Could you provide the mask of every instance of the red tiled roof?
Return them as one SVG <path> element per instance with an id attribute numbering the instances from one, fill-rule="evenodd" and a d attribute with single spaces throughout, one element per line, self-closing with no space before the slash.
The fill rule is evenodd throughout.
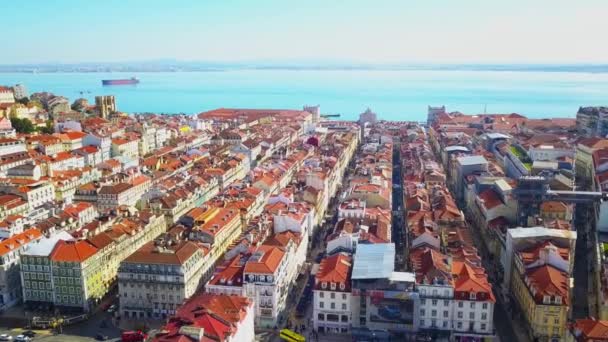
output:
<path id="1" fill-rule="evenodd" d="M 587 319 L 578 319 L 571 325 L 571 329 L 577 337 L 576 341 L 608 341 L 608 321 L 604 320 L 597 320 L 593 318 Z"/>
<path id="2" fill-rule="evenodd" d="M 503 204 L 503 203 L 498 195 L 494 190 L 490 188 L 483 191 L 478 195 L 479 197 L 482 201 L 486 209 L 491 209 Z"/>
<path id="3" fill-rule="evenodd" d="M 476 300 L 481 301 L 490 301 L 495 302 L 495 298 L 491 286 L 488 281 L 485 271 L 482 267 L 475 266 L 467 261 L 462 261 L 454 260 L 452 263 L 452 274 L 454 278 L 454 285 L 456 299 L 464 299 L 469 300 L 469 293 L 476 293 Z"/>
<path id="4" fill-rule="evenodd" d="M 538 304 L 542 304 L 544 301 L 544 296 L 561 296 L 563 304 L 567 305 L 569 301 L 568 275 L 560 270 L 550 265 L 545 265 L 526 270 L 526 278 L 529 279 L 530 287 L 534 289 L 535 293 L 534 296 L 535 300 Z"/>
<path id="5" fill-rule="evenodd" d="M 345 284 L 347 290 L 350 288 L 350 276 L 352 269 L 352 258 L 348 255 L 343 253 L 339 253 L 325 258 L 321 261 L 316 277 L 316 284 L 318 285 L 324 282 L 328 283 Z"/>
<path id="6" fill-rule="evenodd" d="M 276 246 L 262 245 L 255 251 L 247 262 L 244 271 L 246 273 L 258 273 L 271 274 L 275 272 L 286 254 L 283 248 L 277 247 Z"/>
<path id="7" fill-rule="evenodd" d="M 98 249 L 86 240 L 74 241 L 67 241 L 61 240 L 57 242 L 50 256 L 51 260 L 55 261 L 68 262 L 83 262 L 96 253 Z"/>
<path id="8" fill-rule="evenodd" d="M 203 328 L 205 336 L 202 341 L 204 341 L 209 338 L 215 341 L 223 341 L 236 333 L 237 325 L 246 318 L 247 312 L 252 303 L 246 298 L 238 296 L 218 295 L 206 293 L 202 293 L 192 297 L 178 309 L 176 315 L 170 319 L 163 329 L 163 333 L 156 336 L 155 341 L 182 341 L 179 332 L 181 327 L 186 326 Z"/>

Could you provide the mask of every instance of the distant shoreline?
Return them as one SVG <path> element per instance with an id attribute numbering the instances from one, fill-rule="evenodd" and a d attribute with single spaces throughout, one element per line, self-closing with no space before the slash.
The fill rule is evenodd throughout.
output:
<path id="1" fill-rule="evenodd" d="M 63 64 L 28 64 L 26 65 L 0 65 L 0 73 L 37 73 L 41 74 L 56 73 L 147 73 L 170 72 L 180 73 L 189 72 L 219 72 L 242 71 L 480 71 L 503 72 L 556 72 L 589 73 L 595 74 L 608 73 L 608 64 L 594 65 L 482 65 L 465 64 L 461 65 L 338 65 L 266 65 L 248 66 L 244 65 L 220 66 L 216 67 L 210 66 L 174 65 L 135 65 L 129 64 L 123 65 L 117 64 L 107 65 L 103 64 L 95 65 Z"/>

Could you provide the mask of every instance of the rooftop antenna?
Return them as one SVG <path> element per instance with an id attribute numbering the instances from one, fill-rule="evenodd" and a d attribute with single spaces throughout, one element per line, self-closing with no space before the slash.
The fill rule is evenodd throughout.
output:
<path id="1" fill-rule="evenodd" d="M 487 104 L 484 104 L 484 115 L 487 114 Z"/>

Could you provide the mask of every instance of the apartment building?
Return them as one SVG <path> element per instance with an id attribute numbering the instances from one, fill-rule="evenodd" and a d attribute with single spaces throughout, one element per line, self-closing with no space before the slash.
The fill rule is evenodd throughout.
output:
<path id="1" fill-rule="evenodd" d="M 209 249 L 191 241 L 175 241 L 170 237 L 161 237 L 144 245 L 134 253 L 121 262 L 118 272 L 118 284 L 120 299 L 120 311 L 123 317 L 144 319 L 145 318 L 164 319 L 175 314 L 178 307 L 193 294 L 206 279 L 210 272 Z"/>
<path id="2" fill-rule="evenodd" d="M 254 307 L 252 302 L 247 298 L 240 296 L 219 295 L 202 293 L 191 298 L 179 308 L 174 316 L 170 318 L 165 326 L 159 331 L 162 331 L 151 338 L 153 342 L 176 342 L 193 340 L 198 341 L 215 341 L 232 342 L 255 341 L 254 322 Z"/>
<path id="3" fill-rule="evenodd" d="M 4 310 L 17 304 L 22 300 L 22 292 L 20 272 L 20 265 L 21 255 L 28 250 L 29 246 L 43 237 L 38 228 L 31 228 L 0 241 L 0 310 Z"/>
<path id="4" fill-rule="evenodd" d="M 349 333 L 352 324 L 351 317 L 351 299 L 352 301 L 351 287 L 352 257 L 345 253 L 338 253 L 323 259 L 320 264 L 319 269 L 315 277 L 313 304 L 313 329 L 318 332 L 337 333 Z"/>

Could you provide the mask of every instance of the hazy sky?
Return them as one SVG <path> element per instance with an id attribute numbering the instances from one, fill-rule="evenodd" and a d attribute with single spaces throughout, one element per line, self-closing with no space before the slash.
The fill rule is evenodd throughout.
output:
<path id="1" fill-rule="evenodd" d="M 379 0 L 361 1 L 318 0 L 103 0 L 23 0 L 15 1 L 1 0 L 0 7 L 4 34 L 0 36 L 0 64 L 42 62 L 122 61 L 167 58 L 185 60 L 243 61 L 287 61 L 291 60 L 385 62 L 500 62 L 515 63 L 608 62 L 607 25 L 608 0 Z"/>

